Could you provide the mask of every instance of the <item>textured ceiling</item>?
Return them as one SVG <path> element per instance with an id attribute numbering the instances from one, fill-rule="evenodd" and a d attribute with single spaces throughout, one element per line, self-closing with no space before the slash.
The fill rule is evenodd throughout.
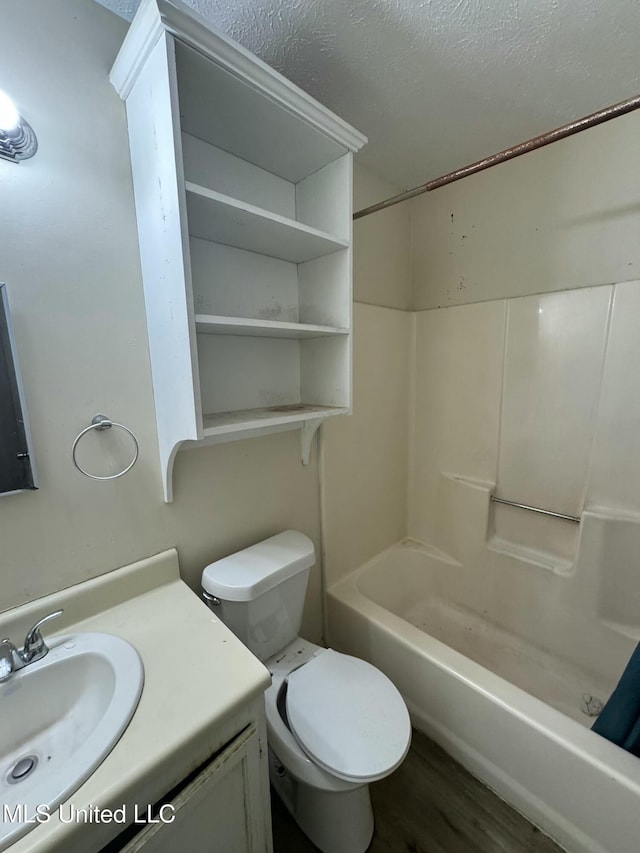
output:
<path id="1" fill-rule="evenodd" d="M 376 172 L 403 187 L 412 186 L 640 92 L 640 5 L 637 0 L 330 0 L 186 0 L 202 15 L 368 136 L 370 142 L 359 157 Z M 137 0 L 97 0 L 125 17 L 132 17 Z"/>

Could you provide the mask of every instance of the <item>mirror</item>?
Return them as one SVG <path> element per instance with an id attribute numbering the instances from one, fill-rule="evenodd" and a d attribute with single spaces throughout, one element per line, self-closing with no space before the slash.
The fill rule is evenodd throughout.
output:
<path id="1" fill-rule="evenodd" d="M 17 354 L 10 316 L 6 285 L 0 282 L 0 493 L 4 494 L 37 488 L 31 448 L 31 443 L 23 390 L 18 367 Z"/>

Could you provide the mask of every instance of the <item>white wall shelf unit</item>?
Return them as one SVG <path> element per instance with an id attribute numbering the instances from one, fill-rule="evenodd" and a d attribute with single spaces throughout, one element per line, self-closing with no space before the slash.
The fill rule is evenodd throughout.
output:
<path id="1" fill-rule="evenodd" d="M 326 417 L 351 411 L 352 254 L 352 158 L 367 139 L 177 0 L 143 0 L 112 70 L 110 80 L 126 104 L 159 443 L 166 501 L 172 500 L 172 467 L 179 447 L 241 439 L 297 427 L 301 432 L 303 462 L 308 461 L 313 435 Z"/>

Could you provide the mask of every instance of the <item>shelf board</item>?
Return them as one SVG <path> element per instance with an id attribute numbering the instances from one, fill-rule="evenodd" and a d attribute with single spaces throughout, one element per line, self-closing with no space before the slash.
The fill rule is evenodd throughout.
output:
<path id="1" fill-rule="evenodd" d="M 185 181 L 189 230 L 191 236 L 278 258 L 295 263 L 302 263 L 349 247 L 349 242 L 311 227 L 191 182 Z"/>
<path id="2" fill-rule="evenodd" d="M 340 407 L 333 407 L 305 404 L 286 405 L 222 413 L 203 415 L 204 438 L 207 438 L 254 429 L 262 429 L 266 427 L 285 425 L 291 423 L 302 423 L 307 421 L 348 412 L 348 408 Z"/>
<path id="3" fill-rule="evenodd" d="M 345 328 L 330 327 L 319 325 L 297 323 L 215 315 L 196 314 L 195 319 L 197 332 L 203 334 L 211 334 L 241 336 L 286 338 L 291 339 L 301 339 L 340 335 L 347 335 L 349 330 Z"/>

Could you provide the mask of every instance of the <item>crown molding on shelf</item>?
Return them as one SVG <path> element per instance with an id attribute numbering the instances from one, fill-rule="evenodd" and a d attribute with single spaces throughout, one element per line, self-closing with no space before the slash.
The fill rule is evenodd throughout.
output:
<path id="1" fill-rule="evenodd" d="M 121 98 L 125 100 L 153 48 L 165 32 L 195 49 L 241 79 L 248 81 L 276 103 L 293 113 L 347 149 L 356 152 L 367 142 L 367 138 L 346 122 L 331 112 L 280 74 L 240 45 L 216 29 L 204 18 L 178 0 L 143 0 L 115 61 L 110 77 L 111 82 Z"/>

